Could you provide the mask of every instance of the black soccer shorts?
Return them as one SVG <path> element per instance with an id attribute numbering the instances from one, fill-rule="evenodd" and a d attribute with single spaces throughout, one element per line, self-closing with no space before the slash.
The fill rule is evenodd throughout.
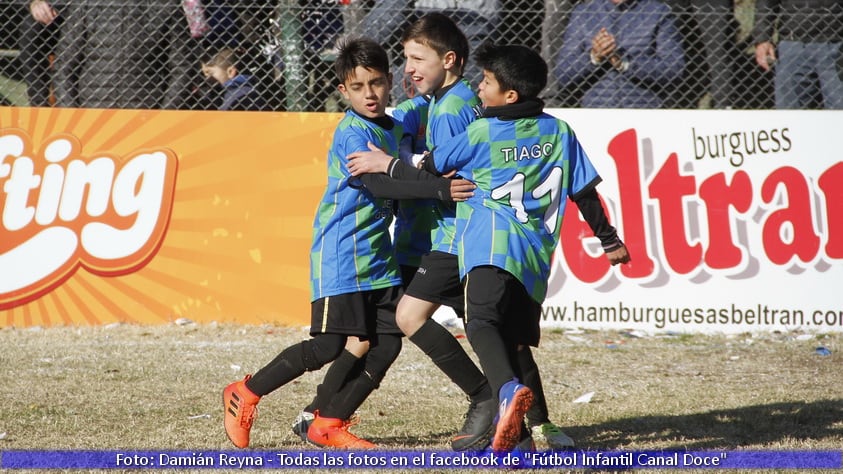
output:
<path id="1" fill-rule="evenodd" d="M 419 267 L 409 284 L 405 292 L 408 295 L 422 300 L 447 306 L 453 308 L 461 318 L 464 313 L 464 294 L 463 285 L 460 278 L 458 256 L 440 251 L 433 251 L 423 256 Z"/>
<path id="2" fill-rule="evenodd" d="M 387 288 L 337 295 L 321 298 L 311 303 L 311 323 L 310 332 L 311 336 L 324 333 L 340 334 L 359 337 L 365 340 L 376 334 L 386 334 L 403 335 L 395 320 L 395 313 L 398 302 L 404 293 L 400 285 Z"/>
<path id="3" fill-rule="evenodd" d="M 466 322 L 476 318 L 482 318 L 495 322 L 500 329 L 501 336 L 510 343 L 537 347 L 540 339 L 540 331 L 541 305 L 532 298 L 522 283 L 514 276 L 505 270 L 492 266 L 480 266 L 471 270 L 466 277 L 465 287 L 466 297 Z"/>

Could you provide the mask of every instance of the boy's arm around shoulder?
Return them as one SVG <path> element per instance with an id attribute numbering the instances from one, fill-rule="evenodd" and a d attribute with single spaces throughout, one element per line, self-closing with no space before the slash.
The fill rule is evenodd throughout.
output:
<path id="1" fill-rule="evenodd" d="M 581 214 L 591 228 L 595 235 L 600 241 L 604 251 L 611 264 L 626 263 L 630 262 L 630 256 L 626 247 L 617 234 L 617 230 L 609 223 L 598 194 L 594 186 L 572 198 L 577 205 Z"/>
<path id="2" fill-rule="evenodd" d="M 370 152 L 356 152 L 349 155 L 349 170 L 353 176 L 359 177 L 365 187 L 376 197 L 395 199 L 437 199 L 445 201 L 464 201 L 472 196 L 475 185 L 469 181 L 461 179 L 453 180 L 440 177 L 409 165 L 399 159 L 391 157 L 370 143 Z"/>

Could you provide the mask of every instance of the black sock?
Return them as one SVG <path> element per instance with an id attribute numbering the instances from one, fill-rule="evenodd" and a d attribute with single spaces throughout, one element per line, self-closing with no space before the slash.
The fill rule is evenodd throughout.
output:
<path id="1" fill-rule="evenodd" d="M 346 336 L 335 334 L 319 334 L 312 338 L 293 345 L 284 350 L 271 362 L 254 374 L 246 383 L 246 387 L 259 396 L 263 396 L 271 392 L 297 378 L 307 371 L 317 370 L 338 357 L 342 352 L 346 342 Z"/>
<path id="2" fill-rule="evenodd" d="M 320 416 L 328 418 L 337 418 L 343 420 L 347 420 L 363 403 L 366 399 L 378 386 L 368 375 L 364 370 L 354 379 L 345 384 L 329 401 L 320 411 Z"/>
<path id="3" fill-rule="evenodd" d="M 521 373 L 521 383 L 528 387 L 532 390 L 534 397 L 533 404 L 526 414 L 526 418 L 530 426 L 539 425 L 550 421 L 547 405 L 539 369 L 532 355 L 530 347 L 526 346 L 517 351 L 517 358 Z"/>
<path id="4" fill-rule="evenodd" d="M 488 380 L 493 396 L 497 397 L 502 386 L 517 376 L 515 370 L 509 358 L 514 356 L 514 348 L 509 347 L 497 328 L 487 320 L 469 320 L 466 328 L 469 341 L 478 357 L 481 366 Z"/>
<path id="5" fill-rule="evenodd" d="M 484 401 L 492 396 L 487 379 L 451 333 L 437 322 L 429 318 L 420 329 L 409 339 L 427 355 L 440 370 L 444 373 L 467 395 L 474 401 Z"/>
<path id="6" fill-rule="evenodd" d="M 363 359 L 364 365 L 363 370 L 359 371 L 356 377 L 343 385 L 319 413 L 326 418 L 338 418 L 344 420 L 348 419 L 363 403 L 370 394 L 377 388 L 401 350 L 402 340 L 401 336 L 378 334 L 376 339 L 371 340 L 371 345 L 369 351 Z"/>
<path id="7" fill-rule="evenodd" d="M 289 347 L 283 351 L 272 361 L 254 374 L 246 383 L 246 387 L 258 396 L 264 396 L 302 375 L 306 370 L 303 362 L 302 351 L 302 342 Z"/>
<path id="8" fill-rule="evenodd" d="M 332 362 L 325 375 L 322 382 L 316 387 L 316 395 L 309 405 L 304 410 L 312 413 L 316 410 L 320 410 L 324 408 L 332 397 L 337 394 L 344 385 L 350 380 L 355 378 L 363 368 L 362 360 L 345 349 L 338 358 Z"/>

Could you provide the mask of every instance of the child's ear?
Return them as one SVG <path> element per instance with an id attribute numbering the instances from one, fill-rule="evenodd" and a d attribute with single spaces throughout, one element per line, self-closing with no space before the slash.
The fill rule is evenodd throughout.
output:
<path id="1" fill-rule="evenodd" d="M 236 67 L 234 66 L 229 66 L 226 70 L 226 74 L 229 79 L 231 79 L 237 76 L 238 72 Z"/>
<path id="2" fill-rule="evenodd" d="M 338 89 L 342 95 L 347 101 L 349 98 L 348 92 L 344 83 L 340 83 L 338 86 Z"/>
<path id="3" fill-rule="evenodd" d="M 519 98 L 519 96 L 518 92 L 512 89 L 508 90 L 504 93 L 504 95 L 505 103 L 509 104 L 513 104 L 518 102 Z"/>
<path id="4" fill-rule="evenodd" d="M 443 61 L 444 67 L 447 71 L 447 69 L 452 69 L 459 70 L 460 66 L 457 62 L 457 54 L 453 51 L 449 51 L 444 54 Z"/>

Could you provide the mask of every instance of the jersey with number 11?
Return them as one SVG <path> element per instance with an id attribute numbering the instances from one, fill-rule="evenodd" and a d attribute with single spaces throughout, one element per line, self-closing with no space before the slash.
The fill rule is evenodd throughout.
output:
<path id="1" fill-rule="evenodd" d="M 457 205 L 456 234 L 459 245 L 460 270 L 463 276 L 476 266 L 491 265 L 504 269 L 518 278 L 536 301 L 543 302 L 546 295 L 552 253 L 559 241 L 559 231 L 567 199 L 590 189 L 600 182 L 600 178 L 568 124 L 548 114 L 543 113 L 538 116 L 513 120 L 502 120 L 498 118 L 482 118 L 470 124 L 465 133 L 438 147 L 433 154 L 437 170 L 456 170 L 462 177 L 474 181 L 477 186 L 474 197 Z"/>

